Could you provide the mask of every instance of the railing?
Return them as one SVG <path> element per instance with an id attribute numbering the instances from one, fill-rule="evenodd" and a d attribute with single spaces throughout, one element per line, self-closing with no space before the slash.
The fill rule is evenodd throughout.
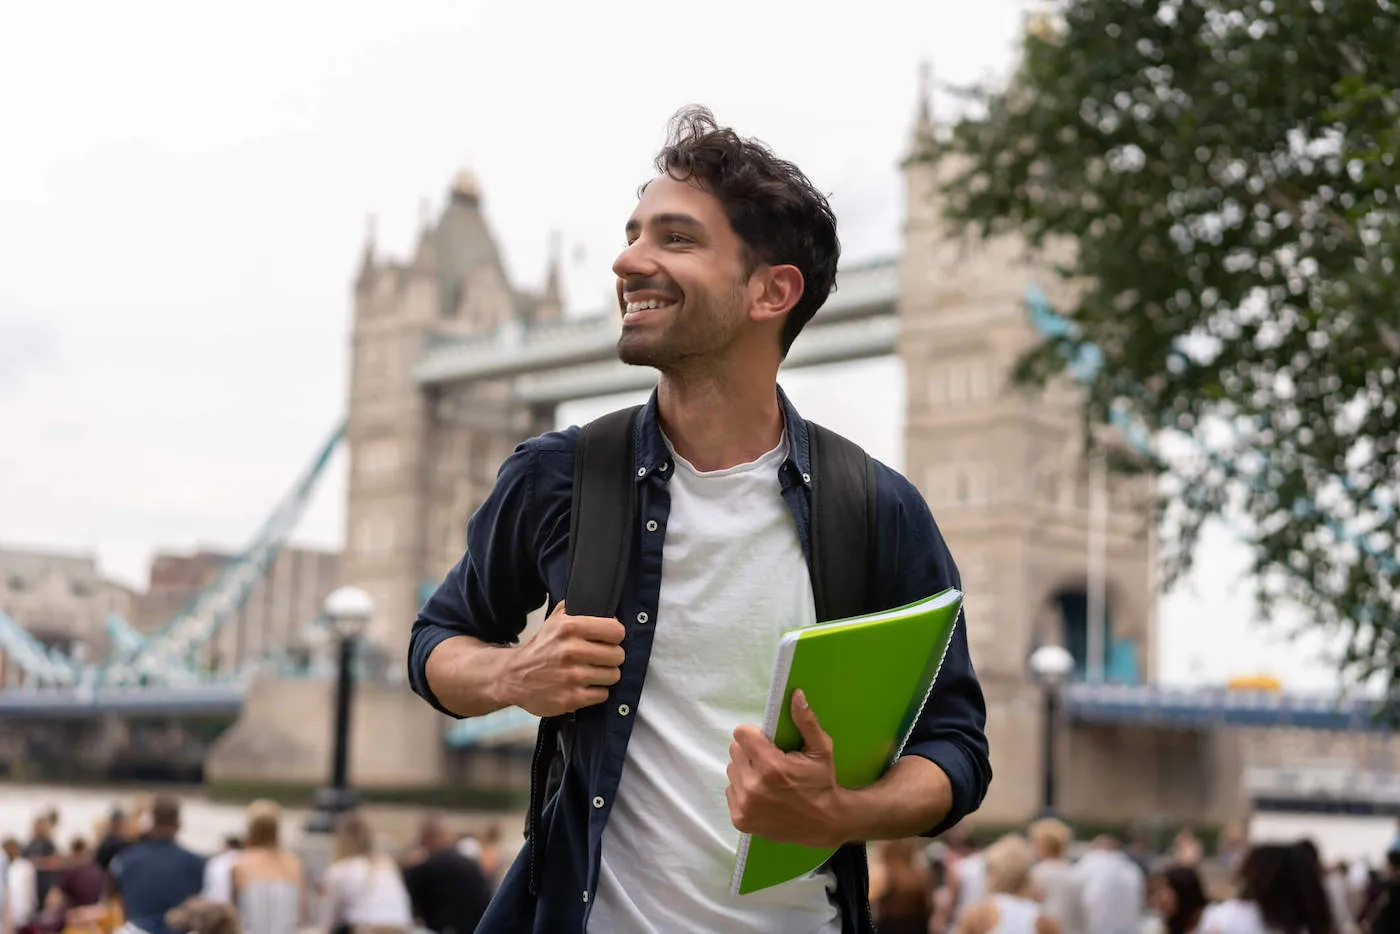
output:
<path id="1" fill-rule="evenodd" d="M 1206 688 L 1187 689 L 1150 686 L 1103 685 L 1078 683 L 1065 687 L 1065 710 L 1070 719 L 1080 722 L 1127 723 L 1188 728 L 1209 728 L 1217 726 L 1276 727 L 1341 731 L 1383 731 L 1389 728 L 1379 717 L 1381 705 L 1378 699 L 1354 695 L 1340 697 L 1335 694 L 1298 694 Z"/>

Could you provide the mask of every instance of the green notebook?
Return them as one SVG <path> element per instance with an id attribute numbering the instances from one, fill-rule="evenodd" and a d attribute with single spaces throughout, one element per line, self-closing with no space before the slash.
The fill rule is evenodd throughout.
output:
<path id="1" fill-rule="evenodd" d="M 880 778 L 902 749 L 934 683 L 961 608 L 963 593 L 950 589 L 904 607 L 785 632 L 780 642 L 763 727 L 764 734 L 785 752 L 801 748 L 803 742 L 790 714 L 793 690 L 802 688 L 823 729 L 832 737 L 837 781 L 845 788 L 863 788 Z M 730 892 L 743 895 L 796 879 L 819 868 L 836 850 L 781 843 L 743 833 L 739 840 Z"/>

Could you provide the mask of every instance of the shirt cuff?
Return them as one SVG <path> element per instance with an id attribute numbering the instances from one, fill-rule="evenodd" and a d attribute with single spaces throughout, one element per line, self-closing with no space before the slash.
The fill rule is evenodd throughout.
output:
<path id="1" fill-rule="evenodd" d="M 975 809 L 980 802 L 973 800 L 976 781 L 975 771 L 970 757 L 956 742 L 945 739 L 932 739 L 909 745 L 903 751 L 900 758 L 915 755 L 932 762 L 944 771 L 950 782 L 952 793 L 952 803 L 948 813 L 937 825 L 919 834 L 923 837 L 936 837 L 955 825 Z"/>
<path id="2" fill-rule="evenodd" d="M 438 711 L 459 720 L 464 718 L 443 706 L 429 687 L 426 671 L 426 664 L 431 653 L 441 642 L 463 633 L 435 624 L 423 624 L 414 633 L 408 659 L 408 675 L 411 686 L 416 693 Z"/>

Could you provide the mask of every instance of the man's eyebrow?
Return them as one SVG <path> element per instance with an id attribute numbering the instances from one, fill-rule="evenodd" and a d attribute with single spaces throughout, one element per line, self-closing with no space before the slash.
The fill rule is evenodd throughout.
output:
<path id="1" fill-rule="evenodd" d="M 649 222 L 654 225 L 671 226 L 683 226 L 698 230 L 704 227 L 703 223 L 693 216 L 678 212 L 669 212 L 656 215 L 650 218 Z M 639 233 L 643 224 L 634 217 L 628 221 L 624 231 L 629 235 Z"/>

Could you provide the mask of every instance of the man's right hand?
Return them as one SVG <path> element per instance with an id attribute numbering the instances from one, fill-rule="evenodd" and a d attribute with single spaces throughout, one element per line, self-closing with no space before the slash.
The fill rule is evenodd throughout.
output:
<path id="1" fill-rule="evenodd" d="M 626 656 L 621 644 L 627 631 L 618 619 L 569 615 L 562 601 L 542 623 L 538 632 L 526 643 L 512 650 L 502 675 L 502 695 L 518 706 L 539 717 L 558 716 L 607 701 L 608 687 L 620 681 L 620 668 Z"/>

